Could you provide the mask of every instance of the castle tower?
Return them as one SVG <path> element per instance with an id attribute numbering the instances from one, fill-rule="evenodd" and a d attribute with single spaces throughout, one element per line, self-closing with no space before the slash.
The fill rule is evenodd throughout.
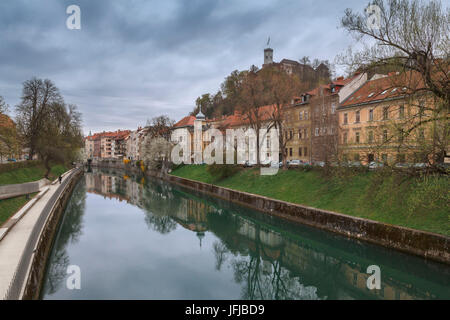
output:
<path id="1" fill-rule="evenodd" d="M 264 49 L 264 65 L 271 64 L 273 63 L 273 49 L 268 47 L 269 48 Z"/>

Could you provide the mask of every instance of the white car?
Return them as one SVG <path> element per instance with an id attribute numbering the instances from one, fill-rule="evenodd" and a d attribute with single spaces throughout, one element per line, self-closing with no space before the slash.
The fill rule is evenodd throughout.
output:
<path id="1" fill-rule="evenodd" d="M 299 166 L 301 165 L 301 161 L 299 160 L 290 160 L 288 163 L 289 166 Z"/>

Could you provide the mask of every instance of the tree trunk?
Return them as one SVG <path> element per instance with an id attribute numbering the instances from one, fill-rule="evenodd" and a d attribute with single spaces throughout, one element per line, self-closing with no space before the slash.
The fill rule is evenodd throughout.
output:
<path id="1" fill-rule="evenodd" d="M 49 179 L 49 175 L 51 168 L 49 162 L 50 161 L 46 159 L 44 162 L 44 165 L 46 169 L 46 172 L 44 176 L 47 179 Z"/>

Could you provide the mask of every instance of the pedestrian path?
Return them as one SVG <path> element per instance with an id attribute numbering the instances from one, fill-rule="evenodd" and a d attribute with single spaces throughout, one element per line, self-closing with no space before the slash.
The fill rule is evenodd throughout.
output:
<path id="1" fill-rule="evenodd" d="M 23 252 L 24 252 L 27 242 L 36 223 L 45 206 L 59 186 L 58 179 L 51 184 L 40 189 L 40 193 L 15 214 L 0 230 L 0 299 L 4 299 L 15 272 L 19 264 Z M 67 173 L 63 175 L 63 180 L 69 176 Z"/>

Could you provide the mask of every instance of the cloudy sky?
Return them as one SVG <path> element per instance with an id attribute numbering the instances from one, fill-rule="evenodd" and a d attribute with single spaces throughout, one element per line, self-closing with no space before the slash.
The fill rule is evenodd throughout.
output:
<path id="1" fill-rule="evenodd" d="M 54 0 L 1 0 L 0 5 L 0 94 L 13 109 L 19 103 L 23 82 L 34 76 L 53 80 L 62 93 L 67 103 L 77 104 L 83 115 L 85 133 L 103 130 L 132 129 L 145 124 L 147 119 L 164 113 L 177 121 L 193 109 L 195 98 L 206 92 L 215 92 L 224 78 L 235 69 L 247 69 L 253 64 L 260 66 L 263 62 L 263 50 L 270 35 L 275 62 L 285 58 L 297 60 L 305 56 L 333 61 L 336 54 L 344 51 L 353 41 L 344 30 L 337 27 L 346 7 L 362 11 L 367 1 L 283 0 L 167 0 L 160 1 L 140 0 L 72 0 L 68 1 Z M 81 30 L 68 30 L 66 8 L 74 3 L 81 8 Z"/>

